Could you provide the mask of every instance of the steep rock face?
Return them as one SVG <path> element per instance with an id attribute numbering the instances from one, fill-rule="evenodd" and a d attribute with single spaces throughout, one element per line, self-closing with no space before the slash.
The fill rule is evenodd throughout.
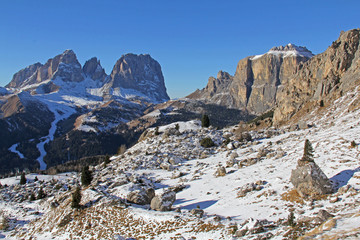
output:
<path id="1" fill-rule="evenodd" d="M 274 120 L 277 124 L 288 120 L 297 113 L 300 114 L 304 111 L 308 112 L 317 105 L 319 101 L 329 102 L 339 97 L 344 93 L 358 86 L 360 81 L 360 61 L 359 38 L 359 29 L 355 29 L 346 32 L 342 32 L 338 40 L 334 41 L 332 44 L 324 53 L 317 55 L 307 62 L 300 64 L 295 73 L 286 84 L 280 87 L 276 97 L 277 105 L 274 115 Z"/>
<path id="2" fill-rule="evenodd" d="M 104 81 L 104 80 L 107 76 L 104 69 L 102 67 L 99 60 L 95 57 L 94 57 L 84 63 L 83 70 L 84 74 L 92 79 Z"/>
<path id="3" fill-rule="evenodd" d="M 214 103 L 234 108 L 246 109 L 256 114 L 260 114 L 274 108 L 276 101 L 276 97 L 278 86 L 286 83 L 296 70 L 299 64 L 306 61 L 314 55 L 304 47 L 298 47 L 289 43 L 287 46 L 275 47 L 265 54 L 246 58 L 239 61 L 235 74 L 233 77 L 228 74 L 223 76 L 220 71 L 217 78 L 210 77 L 206 89 L 198 90 L 187 97 L 194 99 L 202 99 L 208 102 Z"/>
<path id="4" fill-rule="evenodd" d="M 163 102 L 169 99 L 166 90 L 160 64 L 149 55 L 144 55 L 126 54 L 119 59 L 116 63 L 114 67 L 110 76 L 110 81 L 108 84 L 108 90 L 112 89 L 114 91 L 120 91 L 120 95 L 130 95 L 135 92 L 157 102 Z"/>
<path id="5" fill-rule="evenodd" d="M 29 66 L 25 68 L 14 74 L 13 78 L 11 81 L 6 87 L 10 87 L 13 88 L 21 86 L 27 79 L 35 78 L 35 76 L 33 76 L 38 70 L 42 65 L 41 63 L 36 63 L 34 64 Z"/>
<path id="6" fill-rule="evenodd" d="M 212 77 L 209 78 L 207 86 L 203 89 L 201 90 L 197 90 L 193 93 L 186 97 L 188 97 L 188 98 L 201 100 L 207 102 L 212 102 L 221 105 L 226 105 L 230 107 L 234 105 L 234 99 L 232 95 L 226 94 L 230 89 L 231 84 L 233 80 L 233 76 L 232 76 L 228 73 L 223 71 L 219 71 L 216 78 Z"/>
<path id="7" fill-rule="evenodd" d="M 65 52 L 53 58 L 48 60 L 44 65 L 37 63 L 26 68 L 20 71 L 14 75 L 12 81 L 5 87 L 19 88 L 43 82 L 47 80 L 54 79 L 60 77 L 64 81 L 70 81 L 79 82 L 83 80 L 82 71 L 81 66 L 76 57 L 75 53 L 71 50 L 66 50 Z"/>

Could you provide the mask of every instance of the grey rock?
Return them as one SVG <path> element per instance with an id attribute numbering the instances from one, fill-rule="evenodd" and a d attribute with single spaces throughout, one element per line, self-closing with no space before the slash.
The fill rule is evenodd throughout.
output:
<path id="1" fill-rule="evenodd" d="M 167 191 L 155 196 L 151 201 L 151 209 L 159 211 L 170 211 L 173 203 L 175 202 L 176 198 L 176 193 L 172 191 Z"/>
<path id="2" fill-rule="evenodd" d="M 181 135 L 180 131 L 174 128 L 169 128 L 165 130 L 164 135 L 167 136 L 175 135 L 177 136 Z"/>
<path id="3" fill-rule="evenodd" d="M 149 55 L 144 55 L 126 54 L 121 57 L 115 64 L 111 73 L 109 82 L 107 85 L 107 89 L 109 92 L 113 89 L 131 89 L 143 94 L 149 101 L 162 102 L 166 101 L 170 99 L 167 94 L 163 76 L 160 64 Z"/>
<path id="4" fill-rule="evenodd" d="M 324 211 L 323 209 L 319 211 L 318 216 L 321 220 L 325 221 L 329 219 L 330 218 L 334 217 L 336 216 L 329 213 L 325 210 Z"/>
<path id="5" fill-rule="evenodd" d="M 83 70 L 84 74 L 92 79 L 97 80 L 104 81 L 107 76 L 104 69 L 102 67 L 99 60 L 95 57 L 94 57 L 87 61 L 86 61 L 83 67 Z"/>
<path id="6" fill-rule="evenodd" d="M 309 128 L 308 124 L 304 121 L 299 121 L 298 125 L 299 129 L 304 130 L 304 129 L 308 129 Z"/>
<path id="7" fill-rule="evenodd" d="M 258 150 L 257 158 L 265 157 L 266 155 L 270 153 L 270 150 L 267 149 L 263 147 Z"/>
<path id="8" fill-rule="evenodd" d="M 237 158 L 238 157 L 239 157 L 238 153 L 234 151 L 234 152 L 231 153 L 229 157 L 230 160 L 233 160 Z"/>
<path id="9" fill-rule="evenodd" d="M 225 167 L 223 166 L 219 166 L 216 171 L 214 175 L 217 177 L 225 176 L 227 172 L 226 171 Z"/>
<path id="10" fill-rule="evenodd" d="M 200 218 L 204 215 L 204 210 L 203 210 L 199 208 L 194 208 L 196 209 L 192 209 L 190 212 L 191 214 Z"/>
<path id="11" fill-rule="evenodd" d="M 154 189 L 150 188 L 146 189 L 143 189 L 137 190 L 130 192 L 127 196 L 127 201 L 140 205 L 143 205 L 150 204 L 155 195 L 155 193 Z"/>
<path id="12" fill-rule="evenodd" d="M 171 164 L 167 162 L 164 162 L 160 164 L 160 168 L 164 169 L 162 170 L 172 171 L 174 168 Z"/>
<path id="13" fill-rule="evenodd" d="M 247 229 L 239 229 L 241 230 L 237 230 L 235 233 L 235 236 L 238 237 L 242 237 L 246 235 L 248 231 Z"/>
<path id="14" fill-rule="evenodd" d="M 254 183 L 248 183 L 242 186 L 239 190 L 237 194 L 237 197 L 245 197 L 247 193 L 254 191 L 261 191 L 259 190 L 263 189 L 263 185 L 267 183 L 264 181 L 258 180 L 260 181 L 258 181 Z"/>
<path id="15" fill-rule="evenodd" d="M 299 160 L 296 169 L 292 170 L 290 181 L 294 186 L 300 195 L 304 198 L 310 198 L 321 195 L 332 193 L 333 189 L 332 183 L 330 181 L 320 168 L 316 163 L 312 161 L 308 162 L 309 161 L 303 161 Z"/>
<path id="16" fill-rule="evenodd" d="M 239 134 L 238 139 L 240 142 L 248 142 L 252 140 L 252 137 L 250 133 L 246 132 L 241 132 L 243 133 Z"/>

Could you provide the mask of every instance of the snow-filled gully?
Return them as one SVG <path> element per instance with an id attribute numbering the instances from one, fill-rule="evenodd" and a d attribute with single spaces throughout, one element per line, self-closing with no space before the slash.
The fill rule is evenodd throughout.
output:
<path id="1" fill-rule="evenodd" d="M 41 142 L 37 145 L 37 147 L 40 153 L 40 155 L 37 159 L 40 165 L 40 170 L 45 170 L 47 166 L 47 165 L 44 161 L 44 157 L 46 156 L 45 145 L 46 144 L 54 139 L 54 135 L 56 131 L 57 125 L 58 122 L 69 117 L 75 111 L 71 108 L 66 108 L 65 109 L 63 105 L 61 111 L 62 113 L 60 114 L 57 108 L 53 106 L 49 106 L 49 109 L 53 112 L 55 116 L 55 120 L 52 122 L 51 127 L 49 130 L 49 134 L 47 136 L 40 138 Z"/>

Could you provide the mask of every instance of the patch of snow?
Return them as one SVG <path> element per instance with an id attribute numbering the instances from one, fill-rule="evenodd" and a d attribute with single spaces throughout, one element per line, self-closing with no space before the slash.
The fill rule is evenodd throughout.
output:
<path id="1" fill-rule="evenodd" d="M 24 159 L 25 158 L 23 154 L 16 149 L 18 147 L 19 143 L 15 143 L 17 144 L 12 145 L 8 150 L 17 154 L 18 154 L 18 156 L 22 159 Z"/>
<path id="2" fill-rule="evenodd" d="M 185 122 L 181 121 L 172 123 L 164 126 L 160 126 L 159 128 L 159 132 L 164 132 L 168 129 L 175 128 L 175 127 L 178 123 L 179 127 L 179 131 L 182 132 L 193 130 L 195 131 L 201 129 L 201 121 L 197 120 L 192 120 L 190 121 Z"/>
<path id="3" fill-rule="evenodd" d="M 96 129 L 90 126 L 86 125 L 82 125 L 80 126 L 76 129 L 81 131 L 88 132 L 95 132 L 96 134 L 97 130 Z"/>
<path id="4" fill-rule="evenodd" d="M 161 115 L 161 111 L 158 109 L 155 110 L 149 113 L 142 117 L 146 118 L 149 117 L 151 118 L 152 117 L 160 117 Z"/>

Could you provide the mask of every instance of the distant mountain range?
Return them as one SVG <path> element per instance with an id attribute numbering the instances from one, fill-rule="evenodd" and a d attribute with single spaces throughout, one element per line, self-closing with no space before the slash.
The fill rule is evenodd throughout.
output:
<path id="1" fill-rule="evenodd" d="M 1 152 L 0 163 L 4 166 L 2 172 L 12 171 L 16 168 L 37 168 L 44 169 L 48 166 L 52 166 L 69 160 L 73 160 L 88 155 L 114 153 L 119 145 L 129 143 L 130 136 L 118 133 L 114 128 L 135 118 L 140 117 L 145 109 L 151 105 L 169 100 L 166 90 L 160 64 L 148 55 L 142 55 L 128 54 L 121 57 L 116 63 L 111 74 L 107 75 L 96 58 L 89 59 L 82 67 L 72 49 L 50 59 L 44 64 L 36 63 L 14 74 L 13 78 L 6 87 L 0 89 L 0 100 Z"/>
<path id="2" fill-rule="evenodd" d="M 122 143 L 129 147 L 135 143 L 143 131 L 149 127 L 156 126 L 199 118 L 204 113 L 208 114 L 213 125 L 220 127 L 232 125 L 245 121 L 269 112 L 273 114 L 273 125 L 285 124 L 296 121 L 320 105 L 331 105 L 334 101 L 359 85 L 360 78 L 359 63 L 359 29 L 341 32 L 341 36 L 324 53 L 314 56 L 306 47 L 299 47 L 292 44 L 272 48 L 265 54 L 246 57 L 239 61 L 234 75 L 219 70 L 217 77 L 210 77 L 206 87 L 191 94 L 185 98 L 174 100 L 169 100 L 160 64 L 148 55 L 126 54 L 117 61 L 110 75 L 106 74 L 97 58 L 90 59 L 82 67 L 73 51 L 69 50 L 48 60 L 45 64 L 37 63 L 19 71 L 5 88 L 0 88 L 0 154 L 1 174 L 22 169 L 43 169 L 87 156 L 114 154 Z"/>
<path id="3" fill-rule="evenodd" d="M 198 90 L 188 96 L 188 98 L 202 100 L 206 102 L 215 103 L 224 106 L 245 109 L 256 114 L 260 114 L 269 110 L 275 107 L 277 93 L 279 86 L 285 84 L 292 76 L 296 69 L 301 63 L 305 62 L 314 56 L 306 47 L 299 47 L 289 43 L 287 46 L 275 47 L 271 49 L 266 53 L 261 55 L 250 56 L 239 61 L 234 76 L 220 70 L 216 78 L 210 77 L 207 85 L 203 90 Z"/>

